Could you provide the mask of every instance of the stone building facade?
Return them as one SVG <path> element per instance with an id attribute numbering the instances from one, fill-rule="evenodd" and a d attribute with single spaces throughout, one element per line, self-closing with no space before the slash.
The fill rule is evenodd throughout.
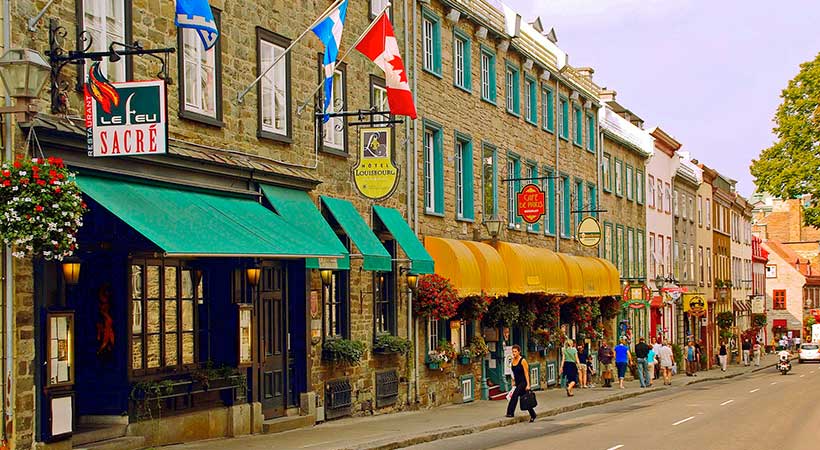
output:
<path id="1" fill-rule="evenodd" d="M 675 220 L 673 247 L 673 266 L 674 278 L 678 280 L 681 287 L 685 287 L 688 293 L 699 294 L 699 274 L 696 232 L 696 212 L 697 192 L 703 176 L 700 168 L 693 164 L 689 152 L 679 151 L 675 153 L 679 160 L 679 164 L 673 182 L 673 213 Z M 700 318 L 690 317 L 688 313 L 683 313 L 678 316 L 679 321 L 676 342 L 687 342 L 690 336 L 696 339 L 702 339 L 701 333 Z"/>

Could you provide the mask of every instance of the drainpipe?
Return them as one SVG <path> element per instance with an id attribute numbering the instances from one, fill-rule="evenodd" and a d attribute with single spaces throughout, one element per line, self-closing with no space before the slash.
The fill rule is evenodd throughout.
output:
<path id="1" fill-rule="evenodd" d="M 558 176 L 558 178 L 554 180 L 561 185 L 559 185 L 562 195 L 560 196 L 562 201 L 567 193 L 563 191 L 563 183 L 560 177 L 560 164 L 559 136 L 561 124 L 556 123 L 554 129 L 555 153 L 555 172 L 554 176 Z M 555 251 L 560 252 L 560 243 L 563 221 L 561 205 L 557 195 L 555 199 L 557 216 L 555 240 Z M 555 97 L 554 106 L 557 113 L 560 106 L 560 90 L 558 77 L 556 75 L 555 86 Z M 555 114 L 556 119 L 559 114 Z"/>
<path id="2" fill-rule="evenodd" d="M 596 177 L 597 183 L 596 192 L 597 190 L 596 200 L 597 204 L 592 207 L 596 209 L 600 209 L 601 199 L 603 195 L 602 186 L 603 183 L 602 178 L 602 166 L 603 142 L 604 142 L 598 113 L 604 106 L 600 105 L 594 114 L 596 127 L 596 132 L 595 134 L 598 138 L 596 156 Z M 605 248 L 603 248 L 599 245 L 597 249 L 598 251 L 598 257 L 605 257 Z"/>
<path id="3" fill-rule="evenodd" d="M 12 302 L 14 286 L 13 277 L 11 246 L 5 245 L 3 252 L 3 270 L 4 292 L 2 298 L 4 304 L 2 320 L 3 324 L 5 360 L 3 366 L 5 381 L 3 396 L 3 404 L 4 422 L 2 428 L 3 441 L 7 442 L 10 438 L 6 424 L 12 422 L 14 407 L 11 397 L 11 385 L 13 369 L 13 337 L 12 319 L 13 315 Z M 8 50 L 11 40 L 11 32 L 10 23 L 11 19 L 10 8 L 10 0 L 3 0 L 3 39 L 4 47 Z M 13 128 L 11 115 L 7 115 L 5 121 L 4 158 L 8 161 L 13 160 L 12 143 Z M 5 106 L 12 106 L 11 96 L 6 91 L 5 100 Z"/>
<path id="4" fill-rule="evenodd" d="M 412 167 L 413 179 L 413 194 L 412 198 L 413 210 L 413 230 L 418 234 L 418 183 L 416 182 L 418 177 L 418 132 L 417 121 L 413 121 L 413 163 Z M 407 323 L 409 327 L 412 323 L 413 334 L 412 336 L 414 348 L 413 355 L 413 385 L 414 401 L 416 405 L 419 401 L 418 382 L 419 378 L 418 365 L 418 326 L 417 321 L 412 315 L 412 308 L 409 307 L 412 301 L 412 293 L 408 302 L 408 316 L 411 320 Z M 417 48 L 416 42 L 417 34 L 417 2 L 413 0 L 412 17 L 412 65 L 413 91 L 415 98 L 417 111 L 419 109 L 418 96 L 418 91 Z"/>

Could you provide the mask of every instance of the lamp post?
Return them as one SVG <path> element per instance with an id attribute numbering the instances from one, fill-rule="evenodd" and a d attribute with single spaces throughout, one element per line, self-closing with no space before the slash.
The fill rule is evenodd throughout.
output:
<path id="1" fill-rule="evenodd" d="M 0 59 L 0 77 L 8 95 L 16 100 L 16 105 L 0 107 L 0 114 L 6 114 L 11 113 L 16 114 L 17 121 L 28 122 L 37 112 L 32 101 L 39 96 L 51 72 L 51 67 L 40 54 L 34 50 L 25 48 L 15 48 L 7 51 Z"/>
<path id="2" fill-rule="evenodd" d="M 502 220 L 497 214 L 493 214 L 488 218 L 484 220 L 484 225 L 491 237 L 493 241 L 497 240 L 502 228 L 503 224 Z"/>

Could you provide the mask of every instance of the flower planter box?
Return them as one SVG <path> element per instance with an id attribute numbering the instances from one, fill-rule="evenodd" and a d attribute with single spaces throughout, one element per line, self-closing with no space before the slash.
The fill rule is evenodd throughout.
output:
<path id="1" fill-rule="evenodd" d="M 440 368 L 440 362 L 436 361 L 437 362 L 430 361 L 426 363 L 429 370 L 439 370 Z"/>
<path id="2" fill-rule="evenodd" d="M 468 356 L 459 356 L 458 359 L 460 364 L 463 365 L 468 365 L 472 363 L 472 358 Z"/>
<path id="3" fill-rule="evenodd" d="M 396 355 L 400 354 L 400 352 L 384 348 L 374 348 L 372 352 L 376 355 L 383 355 L 385 356 Z"/>

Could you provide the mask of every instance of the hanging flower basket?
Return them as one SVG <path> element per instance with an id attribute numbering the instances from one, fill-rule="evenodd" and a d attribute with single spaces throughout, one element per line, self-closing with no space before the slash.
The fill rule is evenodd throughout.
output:
<path id="1" fill-rule="evenodd" d="M 1 167 L 0 176 L 0 234 L 4 242 L 13 246 L 13 255 L 18 258 L 31 257 L 41 257 L 48 260 L 60 260 L 73 254 L 77 247 L 76 234 L 82 223 L 82 215 L 87 206 L 82 200 L 81 192 L 74 179 L 74 174 L 67 169 L 60 158 L 38 158 L 30 159 L 19 157 L 13 162 L 4 162 Z"/>
<path id="2" fill-rule="evenodd" d="M 461 300 L 458 296 L 456 288 L 452 286 L 450 280 L 435 274 L 420 276 L 417 283 L 417 292 L 416 297 L 413 302 L 413 307 L 415 314 L 422 317 L 440 320 L 447 320 L 456 316 Z"/>

